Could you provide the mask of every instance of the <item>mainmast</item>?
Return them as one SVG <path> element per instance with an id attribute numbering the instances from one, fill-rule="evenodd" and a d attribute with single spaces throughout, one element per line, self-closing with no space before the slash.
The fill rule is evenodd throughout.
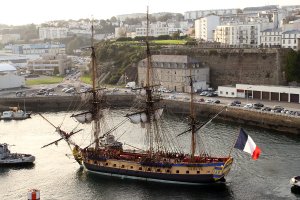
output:
<path id="1" fill-rule="evenodd" d="M 94 43 L 94 28 L 93 21 L 92 19 L 91 33 L 92 31 L 91 42 L 91 48 L 92 52 L 91 55 L 92 73 L 92 93 L 93 97 L 92 104 L 92 111 L 93 125 L 94 125 L 93 129 L 93 133 L 95 140 L 95 148 L 96 150 L 99 146 L 99 138 L 100 128 L 99 113 L 100 107 L 99 109 L 100 104 L 99 100 L 97 96 L 96 83 L 97 72 L 96 65 L 96 59 Z"/>
<path id="2" fill-rule="evenodd" d="M 190 94 L 190 119 L 191 133 L 192 131 L 191 138 L 191 160 L 193 163 L 194 159 L 196 146 L 195 135 L 196 137 L 196 119 L 193 99 L 194 93 L 193 83 L 192 74 L 192 70 L 190 67 L 190 77 L 189 75 L 191 91 Z"/>
<path id="3" fill-rule="evenodd" d="M 152 128 L 153 114 L 153 109 L 154 103 L 152 95 L 152 80 L 150 84 L 150 79 L 152 78 L 152 74 L 151 57 L 149 42 L 149 9 L 147 5 L 147 27 L 146 40 L 146 44 L 147 64 L 146 80 L 146 84 L 145 88 L 147 97 L 146 102 L 146 111 L 147 117 L 149 122 L 147 126 L 147 133 L 149 140 L 149 155 L 152 156 L 153 150 L 153 137 L 152 132 L 153 126 Z"/>

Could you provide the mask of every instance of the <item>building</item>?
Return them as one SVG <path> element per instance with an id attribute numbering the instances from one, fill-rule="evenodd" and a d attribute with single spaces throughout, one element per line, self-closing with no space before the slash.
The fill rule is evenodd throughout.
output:
<path id="1" fill-rule="evenodd" d="M 195 90 L 207 89 L 207 83 L 209 83 L 209 68 L 199 61 L 185 55 L 152 55 L 152 68 L 153 84 L 158 84 L 167 89 L 172 91 L 183 92 L 190 92 L 190 85 L 188 76 L 191 74 L 195 82 Z M 140 86 L 144 86 L 146 82 L 147 63 L 147 59 L 144 59 L 139 62 L 138 67 L 138 83 Z"/>
<path id="2" fill-rule="evenodd" d="M 284 86 L 261 85 L 237 84 L 235 85 L 237 86 L 219 86 L 218 88 L 218 92 L 219 96 L 226 97 L 234 97 L 250 99 L 264 100 L 273 101 L 278 101 L 287 102 L 300 103 L 300 87 Z"/>
<path id="3" fill-rule="evenodd" d="M 213 10 L 204 10 L 192 11 L 188 11 L 184 13 L 184 19 L 187 20 L 195 20 L 208 15 L 212 14 L 220 16 L 223 15 L 234 15 L 238 14 L 239 10 L 240 9 L 217 9 Z"/>
<path id="4" fill-rule="evenodd" d="M 282 33 L 281 29 L 268 29 L 261 32 L 261 46 L 264 47 L 281 47 L 282 38 Z"/>
<path id="5" fill-rule="evenodd" d="M 20 34 L 2 34 L 4 35 L 0 35 L 0 43 L 4 44 L 8 44 L 7 43 L 16 41 L 20 40 Z"/>
<path id="6" fill-rule="evenodd" d="M 239 24 L 235 25 L 225 25 L 217 26 L 214 37 L 215 42 L 220 42 L 221 44 L 234 45 L 239 46 L 239 45 L 243 46 L 247 46 L 256 47 L 260 44 L 260 39 L 261 25 L 259 24 Z"/>
<path id="7" fill-rule="evenodd" d="M 0 89 L 3 89 L 16 88 L 25 86 L 25 78 L 17 75 L 17 69 L 13 66 L 9 64 L 5 63 L 0 63 Z"/>
<path id="8" fill-rule="evenodd" d="M 285 48 L 291 48 L 296 51 L 300 50 L 300 30 L 293 30 L 291 31 L 287 31 L 282 33 L 282 47 Z"/>
<path id="9" fill-rule="evenodd" d="M 38 44 L 26 44 L 14 45 L 10 45 L 11 53 L 16 54 L 34 55 L 49 54 L 65 54 L 66 52 L 65 44 L 55 44 L 42 43 Z"/>
<path id="10" fill-rule="evenodd" d="M 220 25 L 220 17 L 215 15 L 209 15 L 209 16 L 201 18 L 197 20 L 195 20 L 195 39 L 207 41 L 213 41 L 214 39 L 214 32 L 216 28 L 216 27 Z"/>
<path id="11" fill-rule="evenodd" d="M 72 60 L 65 55 L 53 55 L 49 54 L 43 56 L 42 59 L 40 59 L 28 61 L 27 65 L 27 69 L 30 73 L 35 74 L 39 74 L 54 75 L 56 74 L 63 75 L 69 70 L 72 68 Z"/>
<path id="12" fill-rule="evenodd" d="M 50 27 L 42 27 L 44 28 L 39 28 L 39 39 L 43 40 L 46 39 L 54 39 L 58 38 L 56 39 L 66 38 L 67 36 L 68 29 L 66 28 Z"/>

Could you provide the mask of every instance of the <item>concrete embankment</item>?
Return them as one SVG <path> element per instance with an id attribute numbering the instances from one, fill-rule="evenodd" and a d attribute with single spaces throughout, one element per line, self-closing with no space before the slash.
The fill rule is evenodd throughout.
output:
<path id="1" fill-rule="evenodd" d="M 300 134 L 300 117 L 294 117 L 286 115 L 279 115 L 272 113 L 245 109 L 236 107 L 229 107 L 219 115 L 218 119 L 235 122 L 237 123 L 250 125 L 278 131 L 288 133 Z M 34 112 L 61 111 L 68 110 L 73 110 L 75 106 L 81 103 L 82 99 L 77 96 L 57 96 L 53 97 L 26 97 L 25 99 L 26 109 Z M 133 105 L 135 101 L 135 96 L 126 94 L 127 95 L 109 95 L 105 97 L 110 107 L 129 107 Z M 222 109 L 223 105 L 196 103 L 195 108 L 197 116 L 210 117 Z M 185 101 L 164 100 L 160 103 L 167 106 L 168 109 L 175 113 L 188 113 L 190 106 L 189 102 Z M 23 107 L 24 103 L 24 98 L 0 98 L 0 111 L 7 110 L 11 106 L 18 106 Z"/>
<path id="2" fill-rule="evenodd" d="M 218 119 L 234 122 L 236 123 L 249 125 L 253 126 L 260 127 L 281 132 L 286 133 L 300 134 L 300 117 L 296 117 L 292 116 L 277 114 L 269 112 L 265 112 L 254 110 L 245 109 L 237 107 L 230 107 L 232 106 L 226 108 L 218 117 Z M 224 105 L 211 104 L 199 103 L 195 103 L 195 110 L 198 116 L 208 117 L 212 117 L 212 116 L 220 111 Z M 181 102 L 169 100 L 164 100 L 163 103 L 171 110 L 176 113 L 189 113 L 190 103 L 188 102 Z"/>
<path id="3" fill-rule="evenodd" d="M 51 96 L 45 97 L 37 97 L 15 98 L 0 98 L 0 111 L 8 110 L 8 107 L 19 106 L 23 109 L 25 103 L 27 111 L 37 112 L 58 111 L 62 111 L 78 109 L 77 106 L 86 100 L 78 96 Z M 106 95 L 106 99 L 108 103 L 108 106 L 119 107 L 127 107 L 131 106 L 136 96 L 130 95 Z M 85 109 L 86 105 L 82 104 L 81 109 Z"/>

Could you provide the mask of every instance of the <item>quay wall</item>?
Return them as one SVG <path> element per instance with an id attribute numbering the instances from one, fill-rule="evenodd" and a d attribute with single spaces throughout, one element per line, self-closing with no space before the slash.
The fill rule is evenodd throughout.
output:
<path id="1" fill-rule="evenodd" d="M 244 109 L 239 107 L 230 107 L 232 106 L 226 108 L 216 119 L 221 120 L 237 123 L 244 125 L 248 125 L 253 126 L 274 130 L 285 133 L 290 133 L 300 135 L 300 117 L 297 117 L 266 112 L 255 110 Z M 213 104 L 199 103 L 195 103 L 195 109 L 197 116 L 207 117 L 211 117 L 223 109 L 224 105 Z M 181 102 L 170 100 L 163 100 L 163 104 L 167 105 L 168 109 L 175 113 L 189 113 L 190 103 L 188 102 Z"/>
<path id="2" fill-rule="evenodd" d="M 228 107 L 215 119 L 222 120 L 259 127 L 279 131 L 285 133 L 291 133 L 299 135 L 300 133 L 300 117 L 295 117 L 284 115 L 279 115 L 272 113 L 253 110 L 253 111 L 236 107 Z M 26 97 L 26 111 L 38 112 L 61 111 L 71 110 L 75 109 L 75 106 L 82 102 L 80 97 L 76 96 L 67 96 L 63 97 L 59 96 L 60 97 Z M 106 99 L 109 107 L 129 107 L 133 105 L 136 99 L 135 95 L 130 95 L 108 95 Z M 207 117 L 211 117 L 222 109 L 223 105 L 196 103 L 195 105 L 195 109 L 197 116 Z M 189 113 L 190 103 L 186 101 L 162 100 L 161 104 L 166 106 L 169 110 L 176 114 L 176 113 L 180 114 Z M 7 110 L 9 106 L 19 106 L 23 109 L 24 102 L 24 98 L 0 98 L 0 112 Z"/>

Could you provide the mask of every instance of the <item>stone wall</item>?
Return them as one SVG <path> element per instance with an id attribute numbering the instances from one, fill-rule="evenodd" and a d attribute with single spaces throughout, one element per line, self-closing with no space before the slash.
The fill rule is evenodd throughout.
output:
<path id="1" fill-rule="evenodd" d="M 224 85 L 230 85 L 238 83 L 248 84 L 279 85 L 287 85 L 284 73 L 285 58 L 288 50 L 286 49 L 248 49 L 226 48 L 215 49 L 211 48 L 183 47 L 175 47 L 173 48 L 165 48 L 160 51 L 160 54 L 170 55 L 171 54 L 188 55 L 200 60 L 206 65 L 210 67 L 210 76 L 211 86 L 216 88 L 217 86 Z"/>

